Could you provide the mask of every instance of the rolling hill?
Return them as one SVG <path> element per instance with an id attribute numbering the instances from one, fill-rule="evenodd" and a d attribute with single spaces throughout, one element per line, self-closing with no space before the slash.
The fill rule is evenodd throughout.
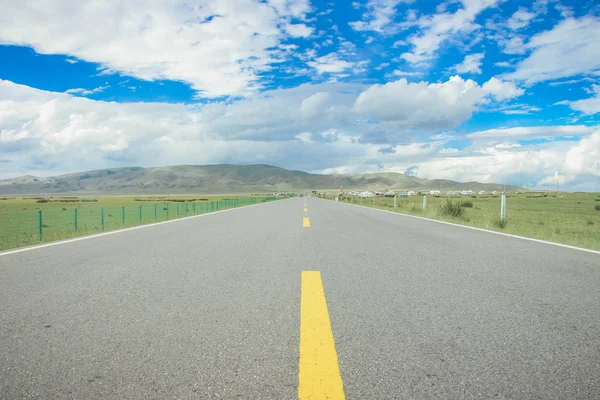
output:
<path id="1" fill-rule="evenodd" d="M 52 177 L 35 177 L 29 175 L 7 180 L 0 180 L 0 195 L 20 195 L 66 193 L 91 194 L 210 194 L 272 192 L 280 192 L 310 190 L 335 190 L 342 186 L 347 190 L 382 190 L 386 188 L 397 190 L 465 190 L 484 191 L 503 190 L 503 185 L 486 183 L 470 182 L 461 183 L 449 180 L 429 180 L 398 173 L 385 173 L 338 175 L 327 175 L 313 174 L 266 165 L 187 165 L 147 168 L 133 167 L 106 169 L 69 174 Z M 522 191 L 526 189 L 514 186 L 506 186 L 507 191 Z"/>

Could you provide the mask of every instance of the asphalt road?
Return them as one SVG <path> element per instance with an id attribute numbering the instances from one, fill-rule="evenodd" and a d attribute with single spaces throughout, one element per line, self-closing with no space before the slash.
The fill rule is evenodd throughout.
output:
<path id="1" fill-rule="evenodd" d="M 298 391 L 302 271 L 320 271 L 346 399 L 600 399 L 600 255 L 441 224 L 313 198 L 307 199 L 307 212 L 300 197 L 12 254 L 0 255 L 0 398 L 5 399 L 173 399 L 297 399 Z M 304 216 L 310 219 L 310 227 L 304 227 Z"/>

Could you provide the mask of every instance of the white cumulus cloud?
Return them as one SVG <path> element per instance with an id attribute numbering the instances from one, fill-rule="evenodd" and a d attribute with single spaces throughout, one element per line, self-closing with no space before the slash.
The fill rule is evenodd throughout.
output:
<path id="1" fill-rule="evenodd" d="M 310 37 L 314 30 L 314 28 L 310 27 L 305 24 L 286 24 L 285 27 L 286 32 L 290 34 L 291 36 L 296 37 L 303 37 L 305 38 Z"/>
<path id="2" fill-rule="evenodd" d="M 341 73 L 350 69 L 353 67 L 353 64 L 349 62 L 339 58 L 338 54 L 334 53 L 330 53 L 320 57 L 315 58 L 314 60 L 307 63 L 312 68 L 316 69 L 319 74 L 328 73 Z"/>
<path id="3" fill-rule="evenodd" d="M 528 41 L 525 48 L 532 53 L 526 58 L 518 63 L 514 72 L 506 75 L 507 79 L 524 81 L 530 84 L 538 82 L 563 78 L 584 74 L 590 74 L 600 69 L 600 53 L 597 48 L 600 41 L 600 18 L 592 16 L 587 16 L 578 19 L 570 18 L 563 20 L 552 29 L 535 35 Z"/>
<path id="4" fill-rule="evenodd" d="M 515 12 L 514 12 L 507 22 L 507 26 L 511 29 L 516 30 L 524 28 L 528 26 L 531 20 L 538 15 L 534 12 L 529 12 L 525 7 L 521 7 Z"/>
<path id="5" fill-rule="evenodd" d="M 419 29 L 417 33 L 408 38 L 408 42 L 412 47 L 411 51 L 403 53 L 401 57 L 407 61 L 413 63 L 421 63 L 426 62 L 433 58 L 440 47 L 444 42 L 457 35 L 470 33 L 479 29 L 481 27 L 474 22 L 478 14 L 482 11 L 497 4 L 500 0 L 464 0 L 457 2 L 463 6 L 454 12 L 442 12 L 432 15 L 425 15 L 418 19 L 415 23 Z"/>
<path id="6" fill-rule="evenodd" d="M 69 89 L 65 91 L 65 93 L 72 94 L 82 95 L 85 96 L 102 92 L 110 86 L 106 85 L 105 86 L 101 86 L 93 89 L 75 88 Z"/>
<path id="7" fill-rule="evenodd" d="M 291 24 L 292 19 L 304 20 L 311 7 L 308 0 L 273 0 L 267 1 L 251 0 L 172 2 L 145 0 L 120 2 L 117 8 L 113 2 L 99 2 L 59 0 L 48 2 L 22 0 L 4 2 L 0 16 L 0 44 L 12 44 L 30 46 L 39 54 L 66 54 L 81 60 L 101 64 L 105 73 L 116 72 L 146 80 L 166 79 L 187 82 L 203 97 L 248 94 L 260 86 L 260 74 L 270 69 L 272 63 L 279 61 L 282 52 L 277 52 L 277 47 L 287 36 L 308 36 L 313 28 L 301 23 Z"/>
<path id="8" fill-rule="evenodd" d="M 359 21 L 351 22 L 349 24 L 355 31 L 373 31 L 381 33 L 385 33 L 389 29 L 390 25 L 393 21 L 396 14 L 396 7 L 401 3 L 409 3 L 413 0 L 369 0 L 366 6 L 367 10 L 363 16 L 363 20 Z"/>
<path id="9" fill-rule="evenodd" d="M 309 171 L 350 171 L 357 172 L 402 171 L 412 167 L 419 177 L 500 182 L 507 180 L 544 186 L 543 179 L 557 172 L 569 179 L 568 186 L 598 190 L 598 129 L 593 127 L 517 127 L 495 132 L 487 131 L 467 137 L 477 143 L 465 149 L 445 149 L 443 143 L 457 138 L 451 135 L 438 135 L 429 143 L 416 140 L 423 133 L 445 132 L 467 120 L 494 93 L 474 81 L 454 77 L 443 83 L 410 83 L 403 79 L 383 85 L 337 84 L 304 85 L 291 89 L 278 89 L 232 103 L 217 102 L 203 106 L 159 103 L 120 103 L 97 101 L 64 93 L 48 92 L 0 80 L 0 159 L 7 161 L 0 164 L 0 178 L 24 174 L 45 175 L 127 165 L 154 166 L 159 165 L 221 163 L 267 163 Z M 583 136 L 582 140 L 544 147 L 518 146 L 509 138 L 553 136 Z"/>
<path id="10" fill-rule="evenodd" d="M 496 99 L 500 101 L 509 99 L 514 98 L 520 96 L 524 94 L 524 90 L 517 87 L 513 82 L 509 82 L 503 81 L 497 78 L 493 77 L 483 85 L 483 90 L 487 93 L 493 95 Z"/>
<path id="11" fill-rule="evenodd" d="M 481 68 L 482 62 L 484 55 L 483 53 L 475 53 L 465 56 L 465 57 L 462 63 L 458 64 L 455 68 L 457 73 L 468 73 L 481 74 L 482 72 Z"/>
<path id="12" fill-rule="evenodd" d="M 573 109 L 579 111 L 586 115 L 591 115 L 595 114 L 600 113 L 600 85 L 592 85 L 592 89 L 595 96 L 589 98 L 565 102 Z"/>
<path id="13" fill-rule="evenodd" d="M 465 80 L 458 76 L 453 76 L 445 83 L 433 83 L 421 82 L 409 83 L 405 78 L 382 85 L 373 85 L 359 95 L 354 105 L 355 111 L 371 118 L 402 123 L 404 128 L 452 129 L 469 118 L 479 105 L 488 101 L 490 95 L 502 100 L 518 96 L 523 93 L 512 84 L 493 78 L 482 86 L 472 80 Z"/>

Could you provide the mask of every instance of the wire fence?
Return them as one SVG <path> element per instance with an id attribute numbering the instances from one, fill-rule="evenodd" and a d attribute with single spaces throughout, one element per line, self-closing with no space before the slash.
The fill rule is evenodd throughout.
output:
<path id="1" fill-rule="evenodd" d="M 410 196 L 400 193 L 393 197 L 364 197 L 347 194 L 340 196 L 319 196 L 332 200 L 352 204 L 438 220 L 521 236 L 556 242 L 589 249 L 600 249 L 600 236 L 598 228 L 600 224 L 600 194 L 592 193 L 554 193 L 525 191 L 520 193 L 497 193 L 458 195 L 452 194 L 428 195 L 422 194 Z"/>
<path id="2" fill-rule="evenodd" d="M 397 212 L 437 219 L 455 219 L 463 216 L 467 209 L 473 208 L 474 203 L 479 206 L 483 206 L 486 210 L 486 219 L 501 228 L 505 226 L 507 221 L 507 203 L 505 194 L 500 194 L 496 195 L 488 195 L 484 197 L 475 195 L 469 196 L 445 195 L 420 195 L 410 196 L 406 195 L 377 197 L 363 197 L 354 195 L 332 196 L 326 198 L 346 203 L 356 204 L 369 207 L 384 209 Z M 467 218 L 462 222 L 468 222 Z"/>
<path id="3" fill-rule="evenodd" d="M 254 197 L 230 199 L 215 201 L 181 202 L 169 202 L 138 205 L 101 207 L 97 205 L 88 205 L 72 208 L 49 208 L 34 210 L 13 210 L 0 213 L 0 250 L 3 250 L 108 231 L 202 214 L 281 199 L 281 197 Z"/>

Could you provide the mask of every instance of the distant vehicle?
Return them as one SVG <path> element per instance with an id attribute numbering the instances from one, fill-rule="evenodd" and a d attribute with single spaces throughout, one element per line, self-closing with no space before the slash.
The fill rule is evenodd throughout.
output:
<path id="1" fill-rule="evenodd" d="M 394 191 L 389 191 L 385 193 L 384 196 L 387 197 L 395 197 L 395 195 L 396 195 Z"/>
<path id="2" fill-rule="evenodd" d="M 359 196 L 363 198 L 368 198 L 375 197 L 375 194 L 371 192 L 365 191 L 363 192 L 361 192 Z"/>

